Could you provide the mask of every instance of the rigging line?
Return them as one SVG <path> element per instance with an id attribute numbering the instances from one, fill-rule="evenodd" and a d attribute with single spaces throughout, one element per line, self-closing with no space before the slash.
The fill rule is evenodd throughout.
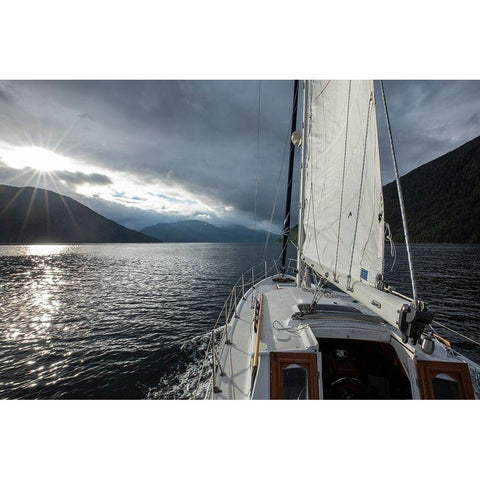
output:
<path id="1" fill-rule="evenodd" d="M 290 327 L 283 327 L 282 323 L 280 321 L 276 320 L 272 323 L 272 326 L 275 330 L 280 331 L 286 331 L 290 333 L 296 333 L 307 328 L 310 328 L 308 324 L 299 323 L 299 325 Z"/>
<path id="2" fill-rule="evenodd" d="M 443 324 L 435 320 L 433 320 L 433 324 L 434 323 L 456 334 L 466 339 L 475 344 L 480 346 L 480 342 L 478 342 L 475 340 L 464 335 L 459 332 L 454 330 L 455 329 L 450 328 Z"/>
<path id="3" fill-rule="evenodd" d="M 392 258 L 393 256 L 393 261 L 392 265 L 390 269 L 390 272 L 392 272 L 395 264 L 396 262 L 396 250 L 392 235 L 389 224 L 385 222 L 385 231 L 386 229 L 385 235 L 390 244 L 390 254 Z"/>
<path id="4" fill-rule="evenodd" d="M 273 223 L 273 219 L 276 208 L 276 206 L 281 180 L 282 175 L 286 160 L 286 156 L 287 146 L 289 145 L 291 125 L 291 121 L 289 122 L 287 135 L 282 156 L 282 162 L 277 181 L 276 190 L 274 198 L 274 201 L 270 218 L 269 227 L 267 232 L 267 236 L 264 247 L 264 252 L 263 257 L 265 261 L 266 258 L 266 250 L 267 246 L 270 236 L 270 231 Z"/>
<path id="5" fill-rule="evenodd" d="M 339 219 L 337 237 L 336 254 L 334 272 L 334 282 L 336 279 L 337 268 L 338 260 L 338 255 L 340 235 L 343 201 L 344 185 L 345 175 L 346 161 L 347 147 L 349 120 L 350 105 L 351 85 L 351 81 L 349 81 L 349 85 L 347 106 L 346 130 L 345 135 L 344 154 L 343 165 L 342 184 L 341 191 L 340 206 Z"/>
<path id="6" fill-rule="evenodd" d="M 406 247 L 412 287 L 412 294 L 414 303 L 417 304 L 418 301 L 417 296 L 417 291 L 412 261 L 406 217 L 402 191 L 400 181 L 395 153 L 392 136 L 388 111 L 384 90 L 383 82 L 381 79 L 380 81 L 382 97 L 384 107 L 389 138 L 394 169 L 395 176 L 400 207 Z"/>
<path id="7" fill-rule="evenodd" d="M 258 100 L 257 123 L 257 131 L 256 154 L 256 167 L 255 186 L 254 207 L 255 215 L 254 222 L 253 249 L 252 247 L 253 255 L 253 265 L 255 265 L 255 251 L 256 239 L 257 217 L 257 197 L 258 187 L 259 165 L 259 149 L 260 127 L 260 117 L 261 95 L 261 80 L 259 80 L 258 89 Z"/>
<path id="8" fill-rule="evenodd" d="M 209 358 L 209 353 L 211 349 L 215 348 L 213 337 L 219 331 L 224 328 L 223 326 L 216 328 L 215 326 L 209 336 L 209 339 L 205 353 L 202 361 L 202 365 L 192 399 L 196 399 L 198 390 L 202 379 L 206 363 L 210 364 Z M 217 322 L 215 325 L 217 325 L 218 321 Z M 208 385 L 207 388 L 208 391 Z M 211 376 L 210 379 L 211 381 Z"/>
<path id="9" fill-rule="evenodd" d="M 318 95 L 317 94 L 316 99 L 318 99 L 323 93 L 329 84 L 330 82 L 330 80 L 328 80 L 326 84 L 322 89 Z"/>
<path id="10" fill-rule="evenodd" d="M 362 168 L 361 172 L 360 181 L 359 196 L 358 201 L 356 218 L 354 231 L 349 270 L 349 276 L 351 279 L 351 274 L 353 263 L 353 259 L 355 247 L 358 225 L 359 216 L 361 204 L 362 197 L 363 185 L 365 166 L 367 146 L 369 126 L 371 108 L 372 104 L 373 97 L 371 92 L 371 94 L 367 111 L 367 117 L 365 138 L 363 155 Z"/>

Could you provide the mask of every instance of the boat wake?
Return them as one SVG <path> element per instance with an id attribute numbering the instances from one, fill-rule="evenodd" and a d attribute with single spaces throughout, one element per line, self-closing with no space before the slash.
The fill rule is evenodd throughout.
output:
<path id="1" fill-rule="evenodd" d="M 146 399 L 169 400 L 178 399 L 204 399 L 210 378 L 212 357 L 210 353 L 206 356 L 210 341 L 213 332 L 207 332 L 207 333 L 191 338 L 180 345 L 180 360 L 174 369 L 163 376 L 159 381 L 157 386 L 146 389 Z M 218 341 L 223 333 L 224 327 L 222 326 L 214 330 L 215 339 Z"/>

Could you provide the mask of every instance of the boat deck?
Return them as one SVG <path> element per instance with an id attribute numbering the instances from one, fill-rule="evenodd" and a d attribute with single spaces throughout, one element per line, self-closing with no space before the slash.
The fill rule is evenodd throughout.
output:
<path id="1" fill-rule="evenodd" d="M 220 399 L 244 399 L 251 398 L 252 382 L 251 376 L 254 353 L 255 334 L 253 328 L 255 300 L 263 296 L 263 313 L 260 331 L 259 352 L 260 362 L 268 362 L 269 352 L 318 352 L 318 344 L 317 337 L 327 338 L 336 336 L 361 339 L 381 338 L 385 342 L 389 341 L 392 328 L 383 321 L 380 317 L 373 315 L 371 311 L 342 292 L 329 291 L 317 300 L 317 309 L 310 314 L 299 315 L 303 305 L 311 305 L 314 296 L 311 290 L 298 288 L 293 284 L 284 283 L 278 284 L 270 277 L 260 282 L 247 292 L 237 306 L 236 315 L 232 317 L 227 326 L 227 336 L 220 353 L 219 363 L 224 370 L 216 376 L 213 398 Z"/>
<path id="2" fill-rule="evenodd" d="M 313 375 L 319 372 L 318 383 L 319 398 L 330 398 L 332 386 L 341 380 L 356 380 L 348 375 L 333 381 L 322 362 L 327 361 L 331 364 L 333 353 L 342 357 L 343 348 L 365 354 L 363 366 L 369 362 L 369 385 L 377 385 L 380 391 L 385 390 L 387 384 L 374 372 L 383 369 L 385 364 L 393 363 L 410 384 L 411 392 L 404 390 L 402 398 L 432 398 L 433 392 L 422 393 L 418 378 L 420 365 L 421 375 L 430 375 L 428 369 L 439 368 L 466 384 L 458 375 L 470 374 L 475 394 L 462 391 L 463 398 L 480 398 L 480 367 L 436 339 L 434 351 L 428 354 L 423 352 L 421 346 L 402 342 L 399 330 L 348 295 L 334 288 L 325 290 L 316 299 L 313 289 L 297 288 L 294 283 L 278 283 L 269 277 L 259 282 L 244 295 L 226 326 L 225 334 L 217 348 L 217 368 L 212 380 L 209 398 L 218 399 L 269 399 L 278 384 L 272 376 L 280 358 L 292 358 L 301 359 L 310 358 Z M 255 330 L 256 305 L 261 303 L 262 314 L 258 324 L 259 336 Z M 376 348 L 389 353 L 385 359 L 372 353 Z M 394 378 L 395 373 L 382 373 L 387 378 Z M 256 348 L 258 336 L 258 353 Z"/>

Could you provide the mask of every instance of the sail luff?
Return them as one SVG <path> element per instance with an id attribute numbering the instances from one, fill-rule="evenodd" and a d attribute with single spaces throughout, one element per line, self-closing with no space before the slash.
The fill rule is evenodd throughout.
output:
<path id="1" fill-rule="evenodd" d="M 299 287 L 301 286 L 304 274 L 304 263 L 301 257 L 304 239 L 304 229 L 303 225 L 305 201 L 304 195 L 305 191 L 304 187 L 305 177 L 305 160 L 307 148 L 306 141 L 306 114 L 308 110 L 307 102 L 308 100 L 308 82 L 303 82 L 303 101 L 302 124 L 301 158 L 300 163 L 300 181 L 299 204 L 298 236 L 297 265 L 297 277 L 296 282 Z"/>

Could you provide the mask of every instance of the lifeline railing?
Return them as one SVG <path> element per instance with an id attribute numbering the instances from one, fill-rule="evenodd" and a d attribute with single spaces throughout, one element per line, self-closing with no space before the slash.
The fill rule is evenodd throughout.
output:
<path id="1" fill-rule="evenodd" d="M 216 392 L 215 377 L 218 370 L 221 376 L 225 374 L 219 364 L 218 360 L 222 355 L 224 347 L 229 344 L 228 333 L 227 328 L 232 318 L 238 318 L 237 309 L 240 300 L 246 300 L 246 296 L 250 290 L 254 288 L 262 280 L 273 274 L 280 273 L 281 266 L 279 261 L 280 257 L 278 258 L 256 264 L 244 272 L 233 287 L 225 301 L 212 330 L 193 397 L 191 398 L 196 399 L 206 365 L 211 364 L 211 373 L 204 397 L 208 398 L 211 394 Z M 292 275 L 296 275 L 296 267 L 297 259 L 288 257 L 284 273 Z M 252 309 L 254 304 L 254 295 L 252 295 Z M 225 321 L 223 326 L 219 326 L 223 320 Z"/>

